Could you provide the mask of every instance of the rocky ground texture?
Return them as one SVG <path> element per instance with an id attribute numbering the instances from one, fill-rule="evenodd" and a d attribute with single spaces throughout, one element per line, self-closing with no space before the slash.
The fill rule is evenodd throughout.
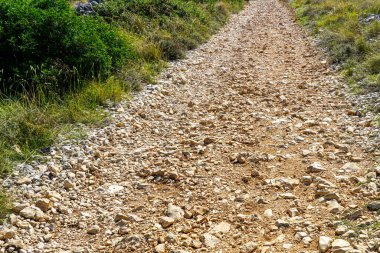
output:
<path id="1" fill-rule="evenodd" d="M 46 162 L 33 162 L 19 166 L 13 176 L 2 183 L 14 194 L 14 212 L 0 229 L 0 252 L 170 252 L 174 253 L 197 252 L 340 252 L 380 252 L 379 188 L 380 170 L 376 160 L 379 155 L 379 130 L 374 127 L 373 116 L 351 106 L 359 102 L 347 99 L 341 78 L 329 68 L 319 51 L 313 47 L 285 4 L 276 0 L 258 0 L 248 3 L 243 11 L 231 18 L 230 23 L 206 44 L 188 54 L 186 59 L 171 64 L 156 85 L 149 85 L 131 101 L 108 108 L 113 120 L 107 127 L 90 131 L 88 139 L 81 141 L 64 141 L 45 156 Z"/>

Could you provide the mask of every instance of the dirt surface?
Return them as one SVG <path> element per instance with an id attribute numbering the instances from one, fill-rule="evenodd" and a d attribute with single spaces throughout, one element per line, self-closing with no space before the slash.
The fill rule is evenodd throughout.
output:
<path id="1" fill-rule="evenodd" d="M 20 166 L 19 173 L 5 182 L 15 195 L 15 213 L 2 228 L 1 252 L 57 252 L 302 252 L 318 252 L 320 236 L 344 239 L 334 241 L 332 252 L 378 252 L 379 215 L 365 207 L 369 202 L 376 206 L 380 168 L 375 166 L 378 152 L 378 130 L 372 127 L 371 117 L 362 115 L 351 107 L 350 101 L 344 100 L 344 87 L 339 76 L 331 71 L 320 53 L 312 46 L 304 31 L 295 22 L 291 12 L 285 4 L 275 0 L 257 0 L 248 3 L 245 9 L 231 18 L 230 23 L 207 43 L 188 54 L 188 58 L 171 64 L 156 85 L 150 85 L 131 101 L 109 109 L 115 122 L 106 127 L 92 131 L 88 140 L 63 142 L 46 157 L 47 162 Z M 330 250 L 331 241 L 326 239 L 326 252 Z"/>

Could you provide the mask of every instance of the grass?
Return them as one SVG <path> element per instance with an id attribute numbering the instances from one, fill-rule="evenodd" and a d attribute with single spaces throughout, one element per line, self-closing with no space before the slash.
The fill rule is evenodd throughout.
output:
<path id="1" fill-rule="evenodd" d="M 331 63 L 341 65 L 343 69 L 343 73 L 354 89 L 363 92 L 378 91 L 380 88 L 380 21 L 376 21 L 366 22 L 365 19 L 372 14 L 380 14 L 380 2 L 376 0 L 327 0 L 323 1 L 317 0 L 291 0 L 292 5 L 296 10 L 298 18 L 300 22 L 310 28 L 312 34 L 319 37 L 321 46 L 325 49 L 330 58 Z"/>
<path id="2" fill-rule="evenodd" d="M 108 0 L 97 8 L 95 17 L 78 17 L 67 0 L 0 0 L 0 37 L 10 39 L 0 41 L 0 81 L 2 85 L 0 97 L 0 175 L 8 175 L 16 163 L 38 159 L 41 150 L 54 144 L 58 136 L 69 138 L 81 138 L 81 125 L 98 126 L 107 121 L 107 114 L 100 108 L 129 97 L 131 92 L 139 90 L 144 83 L 152 83 L 168 61 L 182 58 L 187 51 L 204 42 L 226 22 L 230 13 L 240 10 L 244 4 L 245 0 L 216 0 L 212 1 L 194 0 L 129 0 Z M 9 197 L 0 189 L 0 220 L 9 209 Z"/>

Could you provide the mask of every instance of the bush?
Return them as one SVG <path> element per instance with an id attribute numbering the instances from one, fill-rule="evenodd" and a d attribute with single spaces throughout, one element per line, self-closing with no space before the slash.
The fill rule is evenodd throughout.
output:
<path id="1" fill-rule="evenodd" d="M 7 92 L 36 89 L 51 90 L 61 89 L 65 90 L 80 80 L 95 77 L 103 78 L 122 65 L 127 58 L 133 57 L 130 46 L 121 38 L 116 29 L 99 18 L 87 16 L 77 16 L 67 0 L 0 0 L 0 63 L 2 88 L 3 92 Z"/>

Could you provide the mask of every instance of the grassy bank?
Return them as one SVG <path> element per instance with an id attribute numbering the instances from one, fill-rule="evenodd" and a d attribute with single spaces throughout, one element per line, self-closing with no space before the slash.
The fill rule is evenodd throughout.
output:
<path id="1" fill-rule="evenodd" d="M 323 1 L 317 0 L 292 0 L 292 5 L 296 10 L 299 21 L 310 28 L 313 34 L 319 37 L 321 46 L 324 48 L 330 57 L 331 63 L 338 64 L 343 67 L 343 72 L 353 87 L 359 92 L 366 92 L 380 89 L 380 16 L 375 16 L 380 14 L 380 2 L 376 0 L 327 0 Z"/>
<path id="2" fill-rule="evenodd" d="M 80 16 L 76 14 L 72 2 L 65 0 L 0 0 L 0 90 L 1 94 L 0 107 L 0 174 L 5 175 L 10 172 L 13 164 L 33 159 L 46 148 L 52 145 L 59 135 L 70 136 L 81 124 L 100 125 L 108 117 L 98 106 L 116 102 L 127 96 L 132 90 L 137 90 L 143 83 L 152 82 L 168 61 L 178 59 L 184 56 L 185 52 L 204 42 L 226 22 L 230 14 L 242 8 L 245 0 L 216 0 L 212 1 L 196 0 L 107 0 L 94 8 L 97 15 Z M 5 212 L 9 199 L 0 193 L 0 215 Z"/>

